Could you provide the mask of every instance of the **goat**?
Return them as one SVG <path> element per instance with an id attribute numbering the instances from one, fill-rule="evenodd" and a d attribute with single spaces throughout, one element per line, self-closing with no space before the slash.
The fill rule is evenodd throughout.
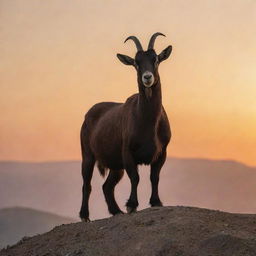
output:
<path id="1" fill-rule="evenodd" d="M 135 59 L 125 55 L 117 54 L 118 59 L 124 64 L 134 66 L 137 72 L 138 89 L 139 93 L 133 95 L 128 98 L 125 103 L 103 102 L 94 105 L 86 114 L 81 130 L 82 173 L 83 179 L 83 186 L 82 191 L 83 195 L 80 213 L 80 218 L 84 221 L 89 221 L 89 214 L 88 203 L 91 191 L 91 179 L 96 161 L 100 172 L 103 178 L 109 168 L 109 174 L 103 186 L 103 190 L 109 213 L 113 215 L 123 213 L 120 209 L 114 197 L 114 191 L 115 187 L 121 179 L 124 173 L 124 168 L 127 173 L 131 183 L 131 193 L 126 205 L 128 213 L 135 212 L 138 205 L 137 192 L 137 188 L 139 181 L 139 176 L 137 166 L 142 164 L 151 165 L 151 170 L 150 177 L 152 189 L 152 193 L 150 199 L 150 206 L 162 206 L 158 193 L 159 173 L 166 159 L 166 149 L 171 137 L 171 132 L 167 115 L 162 105 L 161 85 L 158 70 L 158 64 L 170 56 L 173 46 L 169 46 L 157 55 L 154 49 L 154 43 L 157 36 L 166 36 L 160 32 L 153 34 L 149 42 L 147 51 L 144 51 L 140 42 L 134 35 L 129 37 L 124 41 L 131 40 L 135 43 L 137 50 Z"/>

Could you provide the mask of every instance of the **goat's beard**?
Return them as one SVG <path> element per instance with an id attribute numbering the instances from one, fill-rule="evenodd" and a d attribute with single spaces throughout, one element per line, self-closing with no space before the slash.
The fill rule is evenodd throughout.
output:
<path id="1" fill-rule="evenodd" d="M 147 99 L 149 100 L 152 96 L 152 89 L 150 86 L 149 88 L 145 87 L 145 94 Z"/>

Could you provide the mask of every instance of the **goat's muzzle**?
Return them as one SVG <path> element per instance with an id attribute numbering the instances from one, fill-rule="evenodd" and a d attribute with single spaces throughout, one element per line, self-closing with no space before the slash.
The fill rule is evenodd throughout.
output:
<path id="1" fill-rule="evenodd" d="M 152 72 L 148 71 L 147 71 L 143 73 L 142 77 L 142 81 L 145 87 L 150 88 L 154 83 L 154 76 Z"/>

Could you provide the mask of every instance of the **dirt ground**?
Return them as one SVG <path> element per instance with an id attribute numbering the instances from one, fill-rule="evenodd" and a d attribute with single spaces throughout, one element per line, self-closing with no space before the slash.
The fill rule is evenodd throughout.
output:
<path id="1" fill-rule="evenodd" d="M 59 226 L 47 233 L 29 238 L 24 238 L 17 244 L 11 247 L 4 249 L 0 252 L 0 256 L 65 256 L 124 255 L 149 255 L 162 256 L 160 255 L 180 256 L 256 256 L 256 214 L 235 214 L 227 213 L 205 209 L 177 206 L 179 207 L 171 207 L 151 208 L 132 214 L 126 214 L 87 223 L 77 223 Z"/>

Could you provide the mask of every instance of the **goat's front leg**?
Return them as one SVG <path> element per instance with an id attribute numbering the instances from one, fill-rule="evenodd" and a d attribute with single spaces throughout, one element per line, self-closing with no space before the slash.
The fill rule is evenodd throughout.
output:
<path id="1" fill-rule="evenodd" d="M 159 197 L 158 191 L 159 177 L 160 172 L 163 165 L 166 159 L 166 150 L 164 150 L 158 158 L 152 165 L 151 163 L 151 170 L 150 177 L 152 188 L 152 192 L 150 200 L 150 204 L 152 207 L 157 206 L 162 206 L 162 203 Z"/>
<path id="2" fill-rule="evenodd" d="M 137 188 L 139 181 L 139 176 L 137 166 L 130 152 L 126 151 L 123 154 L 124 167 L 127 173 L 131 183 L 131 191 L 130 196 L 126 204 L 127 212 L 129 213 L 136 212 L 137 207 L 138 207 Z"/>

